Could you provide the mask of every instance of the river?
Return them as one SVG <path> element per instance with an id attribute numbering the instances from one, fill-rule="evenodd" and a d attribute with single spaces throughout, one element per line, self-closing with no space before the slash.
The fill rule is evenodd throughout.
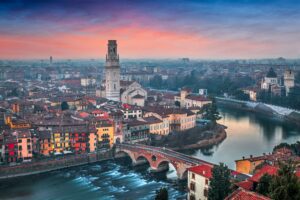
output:
<path id="1" fill-rule="evenodd" d="M 170 199 L 182 199 L 186 196 L 183 185 L 176 182 L 176 171 L 172 167 L 168 173 L 153 174 L 148 172 L 146 165 L 138 168 L 132 168 L 126 160 L 121 162 L 107 161 L 95 164 L 57 171 L 45 174 L 9 180 L 0 182 L 0 199 L 11 200 L 78 200 L 86 199 L 90 200 L 99 199 L 103 200 L 110 199 L 126 199 L 131 200 L 146 199 L 144 200 L 153 199 L 156 190 L 161 187 L 167 187 L 170 195 Z M 291 125 L 282 124 L 273 120 L 267 119 L 257 115 L 243 111 L 221 108 L 220 112 L 222 119 L 218 122 L 227 126 L 227 138 L 220 144 L 208 149 L 197 150 L 189 153 L 195 156 L 214 163 L 225 162 L 230 168 L 235 169 L 234 160 L 242 158 L 242 156 L 256 155 L 260 155 L 265 152 L 271 152 L 274 146 L 282 142 L 286 142 L 291 143 L 300 140 L 300 130 Z"/>
<path id="2" fill-rule="evenodd" d="M 189 153 L 195 156 L 210 162 L 215 163 L 223 162 L 232 169 L 235 169 L 235 160 L 242 159 L 243 156 L 248 157 L 251 155 L 256 156 L 262 155 L 264 153 L 272 152 L 273 147 L 283 142 L 289 143 L 293 143 L 300 140 L 300 128 L 290 124 L 286 124 L 276 121 L 276 119 L 270 119 L 257 114 L 234 109 L 220 107 L 219 111 L 222 118 L 217 122 L 228 127 L 226 130 L 227 134 L 227 138 L 221 143 L 212 147 L 212 148 L 197 150 Z"/>

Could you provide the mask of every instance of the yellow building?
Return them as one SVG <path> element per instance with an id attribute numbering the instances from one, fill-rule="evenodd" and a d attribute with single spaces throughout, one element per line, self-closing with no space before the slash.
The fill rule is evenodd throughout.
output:
<path id="1" fill-rule="evenodd" d="M 56 129 L 52 131 L 54 132 L 53 133 L 51 138 L 52 142 L 52 149 L 53 149 L 55 153 L 64 153 L 62 152 L 70 149 L 70 140 L 69 133 L 67 132 L 63 132 L 62 130 Z"/>
<path id="2" fill-rule="evenodd" d="M 241 173 L 248 174 L 253 174 L 254 171 L 256 167 L 266 160 L 266 157 L 264 156 L 254 157 L 250 156 L 250 158 L 244 158 L 240 160 L 237 160 L 235 161 L 236 165 L 236 171 Z"/>
<path id="3" fill-rule="evenodd" d="M 114 143 L 114 127 L 112 122 L 106 121 L 102 121 L 96 125 L 97 132 L 99 145 L 100 149 L 102 147 L 112 147 L 112 146 Z"/>
<path id="4" fill-rule="evenodd" d="M 5 124 L 9 126 L 12 129 L 26 129 L 31 127 L 31 126 L 27 121 L 20 119 L 18 120 L 14 119 L 9 115 L 7 116 L 5 116 Z"/>
<path id="5" fill-rule="evenodd" d="M 190 129 L 195 127 L 196 125 L 196 114 L 191 111 L 187 109 L 167 108 L 159 107 L 161 108 L 150 107 L 148 107 L 144 109 L 144 117 L 154 116 L 159 119 L 163 121 L 164 126 L 166 134 L 173 131 L 182 131 Z"/>
<path id="6" fill-rule="evenodd" d="M 168 135 L 170 133 L 170 129 L 169 118 L 168 116 L 161 116 L 156 113 L 146 113 L 143 119 L 148 123 L 149 127 L 149 132 L 152 134 L 164 135 Z"/>

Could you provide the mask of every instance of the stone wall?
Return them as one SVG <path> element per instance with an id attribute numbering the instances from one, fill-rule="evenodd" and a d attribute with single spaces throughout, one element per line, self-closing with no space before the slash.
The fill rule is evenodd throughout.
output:
<path id="1" fill-rule="evenodd" d="M 101 152 L 85 154 L 75 155 L 70 155 L 62 157 L 60 157 L 45 159 L 38 161 L 27 163 L 23 163 L 18 165 L 12 166 L 1 166 L 0 169 L 0 179 L 3 179 L 16 177 L 37 174 L 47 172 L 60 169 L 87 164 L 96 162 L 104 160 L 112 159 L 113 157 L 113 153 L 112 151 L 109 151 L 105 152 Z"/>

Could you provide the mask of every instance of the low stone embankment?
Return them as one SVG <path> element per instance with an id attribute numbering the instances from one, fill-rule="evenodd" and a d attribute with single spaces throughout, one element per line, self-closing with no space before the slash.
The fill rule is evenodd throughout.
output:
<path id="1" fill-rule="evenodd" d="M 193 149 L 209 147 L 209 146 L 218 144 L 224 140 L 227 136 L 227 134 L 225 130 L 226 128 L 225 126 L 218 124 L 214 124 L 216 125 L 208 125 L 204 127 L 196 127 L 192 129 L 186 131 L 178 132 L 173 133 L 167 136 L 153 136 L 152 139 L 151 145 L 156 146 L 163 146 L 174 150 L 178 150 Z"/>
<path id="2" fill-rule="evenodd" d="M 178 148 L 171 148 L 174 150 L 179 150 L 196 149 L 210 147 L 210 146 L 219 144 L 220 143 L 227 138 L 227 134 L 224 128 L 221 128 L 217 130 L 218 131 L 214 133 L 211 138 L 203 139 L 193 144 L 186 145 L 182 147 Z"/>
<path id="3" fill-rule="evenodd" d="M 60 157 L 31 162 L 29 163 L 23 163 L 18 165 L 12 166 L 0 166 L 0 179 L 4 179 L 24 176 L 28 175 L 32 175 L 47 172 L 62 169 L 71 167 L 83 165 L 100 161 L 112 159 L 113 157 L 113 153 L 112 151 L 108 151 L 106 152 L 101 152 L 84 154 L 74 155 L 69 155 L 64 157 Z"/>

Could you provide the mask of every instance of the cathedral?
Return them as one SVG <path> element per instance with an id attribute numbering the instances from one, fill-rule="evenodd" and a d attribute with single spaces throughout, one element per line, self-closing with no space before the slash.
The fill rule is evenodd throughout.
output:
<path id="1" fill-rule="evenodd" d="M 108 48 L 106 57 L 105 70 L 105 80 L 102 81 L 102 86 L 98 96 L 106 98 L 113 101 L 120 101 L 124 103 L 133 105 L 144 106 L 147 98 L 147 91 L 138 83 L 134 81 L 120 81 L 120 71 L 119 56 L 117 52 L 117 40 L 108 40 Z"/>

